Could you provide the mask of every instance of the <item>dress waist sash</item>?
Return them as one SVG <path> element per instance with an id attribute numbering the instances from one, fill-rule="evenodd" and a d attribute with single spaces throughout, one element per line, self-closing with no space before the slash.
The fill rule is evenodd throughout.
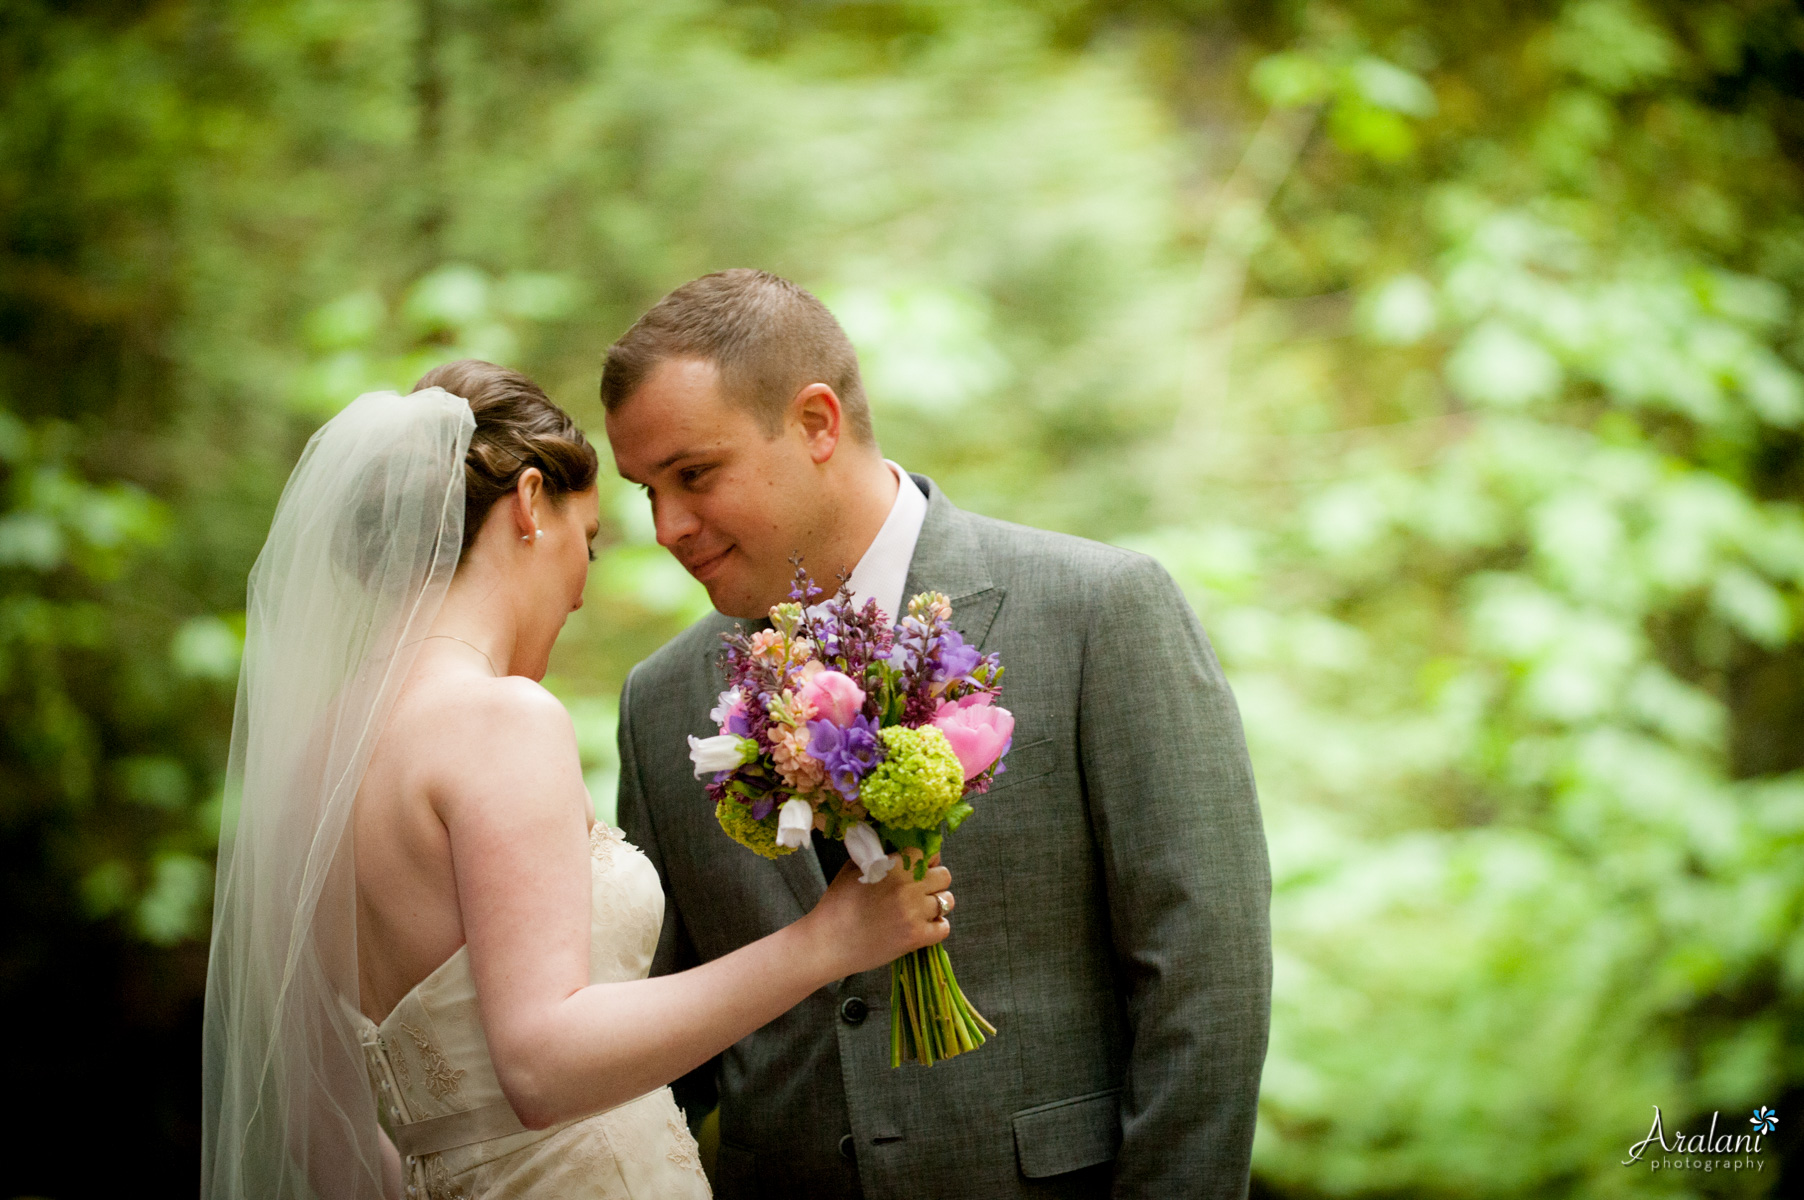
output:
<path id="1" fill-rule="evenodd" d="M 462 1146 L 509 1136 L 527 1131 L 507 1102 L 503 1101 L 477 1108 L 395 1125 L 392 1130 L 392 1140 L 401 1155 L 411 1157 L 440 1152 Z"/>

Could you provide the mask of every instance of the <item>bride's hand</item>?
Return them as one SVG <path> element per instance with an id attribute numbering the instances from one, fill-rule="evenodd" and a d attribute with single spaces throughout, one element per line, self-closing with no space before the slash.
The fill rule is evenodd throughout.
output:
<path id="1" fill-rule="evenodd" d="M 951 931 L 936 893 L 946 894 L 946 913 L 954 900 L 950 892 L 951 872 L 939 864 L 937 854 L 919 882 L 905 866 L 894 866 L 882 881 L 872 884 L 860 883 L 858 867 L 850 863 L 843 866 L 807 920 L 817 924 L 816 933 L 835 965 L 834 978 L 841 978 L 887 964 L 909 952 L 943 941 Z"/>

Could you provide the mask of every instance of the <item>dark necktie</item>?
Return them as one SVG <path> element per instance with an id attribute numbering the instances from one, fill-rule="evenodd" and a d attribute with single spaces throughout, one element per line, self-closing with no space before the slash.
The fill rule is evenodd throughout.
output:
<path id="1" fill-rule="evenodd" d="M 842 840 L 826 838 L 819 829 L 812 831 L 813 846 L 827 883 L 831 883 L 843 865 L 850 859 Z"/>

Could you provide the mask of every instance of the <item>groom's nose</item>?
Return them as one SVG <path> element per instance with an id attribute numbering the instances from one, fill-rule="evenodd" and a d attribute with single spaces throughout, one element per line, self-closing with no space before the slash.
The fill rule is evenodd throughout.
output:
<path id="1" fill-rule="evenodd" d="M 654 496 L 652 500 L 652 510 L 657 542 L 668 550 L 684 539 L 700 531 L 702 522 L 685 504 L 670 498 Z"/>

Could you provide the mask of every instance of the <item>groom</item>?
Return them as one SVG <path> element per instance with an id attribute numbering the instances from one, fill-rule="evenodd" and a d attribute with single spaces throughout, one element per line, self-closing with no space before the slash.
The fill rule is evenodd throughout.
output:
<path id="1" fill-rule="evenodd" d="M 918 591 L 944 591 L 964 638 L 1005 663 L 1002 702 L 1017 718 L 1008 767 L 946 848 L 958 905 L 948 948 L 967 996 L 1000 1030 L 984 1047 L 932 1067 L 889 1068 L 889 972 L 880 968 L 820 991 L 685 1080 L 691 1111 L 720 1103 L 719 1197 L 987 1200 L 1006 1197 L 1244 1197 L 1270 1010 L 1269 871 L 1260 815 L 1236 706 L 1201 627 L 1168 575 L 1149 558 L 1093 542 L 1004 523 L 957 509 L 934 483 L 881 458 L 851 345 L 833 316 L 807 291 L 768 273 L 736 269 L 699 278 L 664 297 L 609 350 L 600 388 L 619 474 L 647 490 L 659 540 L 708 591 L 715 610 L 633 670 L 621 698 L 619 821 L 661 871 L 668 903 L 654 972 L 670 972 L 721 956 L 800 917 L 846 858 L 841 842 L 821 840 L 773 862 L 752 854 L 722 833 L 688 756 L 687 735 L 713 735 L 721 633 L 788 597 L 795 553 L 826 586 L 844 569 L 860 603 L 871 596 L 892 616 Z"/>

